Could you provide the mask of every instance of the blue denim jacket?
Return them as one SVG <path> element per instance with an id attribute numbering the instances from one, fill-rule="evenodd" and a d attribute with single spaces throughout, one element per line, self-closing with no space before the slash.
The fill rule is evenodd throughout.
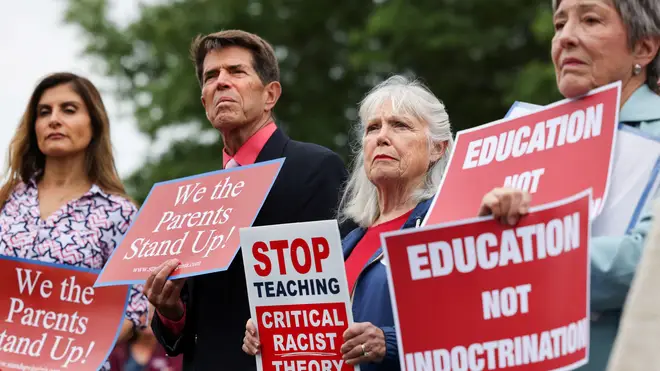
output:
<path id="1" fill-rule="evenodd" d="M 649 208 L 644 214 L 634 228 L 627 235 L 614 237 L 596 237 L 592 239 L 591 251 L 591 305 L 592 315 L 590 352 L 589 363 L 578 370 L 583 371 L 601 371 L 605 370 L 617 332 L 622 309 L 636 269 L 642 254 L 642 250 L 653 219 Z M 621 109 L 619 117 L 621 123 L 636 126 L 643 131 L 655 135 L 660 135 L 660 95 L 655 94 L 648 86 L 644 85 L 637 90 L 633 94 Z"/>
<path id="2" fill-rule="evenodd" d="M 387 268 L 383 260 L 383 251 L 381 246 L 361 271 L 355 284 L 352 299 L 353 322 L 370 322 L 384 331 L 386 345 L 386 355 L 381 363 L 360 364 L 361 371 L 400 371 L 400 366 L 395 325 L 387 277 Z M 408 218 L 401 229 L 413 228 L 421 224 L 433 200 L 427 200 L 419 203 Z M 346 236 L 342 242 L 344 258 L 348 257 L 357 244 L 365 235 L 366 229 L 358 227 Z"/>

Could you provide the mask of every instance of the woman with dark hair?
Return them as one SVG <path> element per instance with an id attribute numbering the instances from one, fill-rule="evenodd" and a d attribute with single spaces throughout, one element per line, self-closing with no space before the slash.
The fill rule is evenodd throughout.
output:
<path id="1" fill-rule="evenodd" d="M 55 73 L 42 79 L 33 92 L 20 124 L 10 144 L 8 178 L 0 190 L 0 254 L 22 258 L 95 269 L 103 267 L 127 230 L 137 211 L 136 206 L 126 193 L 115 167 L 111 144 L 109 120 L 99 92 L 88 79 L 69 73 Z M 145 326 L 140 320 L 147 311 L 147 301 L 139 286 L 133 286 L 119 342 L 127 340 L 138 326 Z M 110 369 L 107 361 L 103 369 Z"/>

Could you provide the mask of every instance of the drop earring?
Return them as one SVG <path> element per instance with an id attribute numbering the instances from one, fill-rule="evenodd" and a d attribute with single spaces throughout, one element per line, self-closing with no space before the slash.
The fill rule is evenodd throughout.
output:
<path id="1" fill-rule="evenodd" d="M 642 66 L 639 64 L 635 64 L 633 70 L 633 74 L 635 75 L 639 75 L 642 71 Z"/>

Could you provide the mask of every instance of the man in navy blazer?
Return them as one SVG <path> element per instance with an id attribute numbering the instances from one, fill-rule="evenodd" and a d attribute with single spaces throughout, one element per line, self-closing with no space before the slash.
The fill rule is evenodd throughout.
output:
<path id="1" fill-rule="evenodd" d="M 272 112 L 281 94 L 278 63 L 272 47 L 259 36 L 238 30 L 229 30 L 195 38 L 191 50 L 202 92 L 202 102 L 208 119 L 220 133 L 224 142 L 223 168 L 239 166 L 285 157 L 285 161 L 253 225 L 265 225 L 335 219 L 341 190 L 348 173 L 341 158 L 329 149 L 313 144 L 292 140 L 276 126 Z M 174 261 L 164 263 L 149 278 L 145 286 L 145 293 L 156 309 L 152 322 L 154 334 L 170 356 L 183 355 L 183 369 L 193 371 L 256 370 L 255 358 L 245 354 L 241 349 L 246 324 L 250 314 L 242 257 L 239 253 L 226 271 L 178 280 L 167 279 L 178 263 Z M 352 229 L 352 225 L 342 226 L 342 236 Z"/>

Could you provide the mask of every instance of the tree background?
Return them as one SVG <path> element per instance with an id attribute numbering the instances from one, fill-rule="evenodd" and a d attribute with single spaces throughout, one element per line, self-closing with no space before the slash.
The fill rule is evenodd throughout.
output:
<path id="1" fill-rule="evenodd" d="M 200 99 L 200 90 L 189 55 L 189 47 L 194 36 L 226 29 L 241 29 L 261 35 L 275 47 L 280 63 L 283 94 L 275 110 L 279 126 L 295 139 L 318 143 L 334 150 L 350 163 L 350 127 L 355 122 L 358 102 L 370 88 L 392 74 L 409 74 L 422 80 L 447 106 L 454 132 L 502 118 L 515 100 L 545 104 L 561 99 L 556 87 L 550 56 L 550 46 L 553 30 L 550 1 L 508 0 L 209 0 L 171 0 L 141 6 L 139 18 L 122 28 L 110 20 L 108 0 L 68 0 L 65 22 L 78 26 L 83 32 L 86 46 L 84 54 L 94 60 L 103 74 L 117 81 L 115 95 L 135 106 L 134 114 L 140 130 L 154 141 L 159 131 L 179 126 L 192 127 L 198 134 L 178 140 L 159 158 L 147 159 L 142 167 L 125 180 L 129 193 L 141 203 L 155 182 L 221 169 L 222 142 L 207 121 Z"/>

